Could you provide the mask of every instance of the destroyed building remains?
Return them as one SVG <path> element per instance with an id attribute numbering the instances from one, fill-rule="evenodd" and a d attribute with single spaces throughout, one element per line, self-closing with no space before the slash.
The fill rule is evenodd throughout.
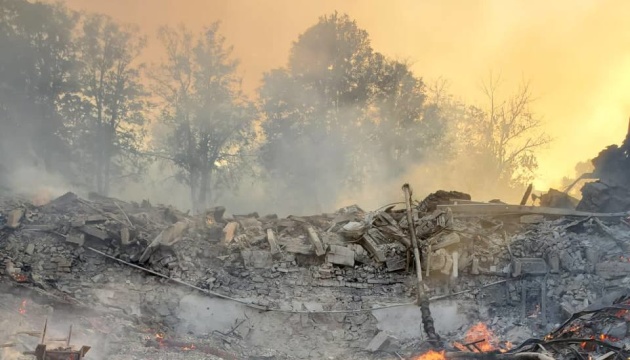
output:
<path id="1" fill-rule="evenodd" d="M 630 229 L 627 212 L 599 213 L 562 208 L 475 202 L 464 193 L 439 191 L 416 203 L 398 202 L 369 212 L 353 204 L 330 214 L 308 216 L 228 215 L 224 207 L 216 207 L 193 217 L 168 206 L 132 203 L 93 194 L 86 200 L 70 192 L 38 207 L 26 198 L 4 197 L 0 203 L 2 286 L 6 288 L 2 308 L 21 318 L 19 327 L 32 326 L 66 307 L 85 313 L 75 324 L 78 342 L 96 332 L 101 336 L 91 352 L 115 358 L 123 338 L 113 332 L 113 328 L 139 340 L 140 348 L 126 347 L 124 352 L 142 359 L 150 351 L 234 359 L 270 356 L 265 358 L 417 358 L 429 355 L 459 357 L 499 354 L 504 357 L 527 350 L 563 358 L 624 354 L 627 324 Z M 3 332 L 5 350 L 36 345 L 12 340 L 23 328 Z M 419 243 L 421 271 L 415 271 L 412 239 Z M 422 311 L 416 306 L 419 288 L 430 306 Z M 435 339 L 421 331 L 429 316 Z M 34 307 L 38 319 L 34 320 L 21 308 Z M 37 300 L 17 301 L 26 293 Z"/>

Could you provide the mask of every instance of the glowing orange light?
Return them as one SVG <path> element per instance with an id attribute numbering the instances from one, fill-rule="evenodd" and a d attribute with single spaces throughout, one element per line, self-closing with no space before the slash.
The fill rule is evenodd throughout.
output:
<path id="1" fill-rule="evenodd" d="M 21 315 L 25 315 L 27 312 L 26 308 L 27 300 L 22 300 L 22 301 L 18 310 L 18 311 Z"/>
<path id="2" fill-rule="evenodd" d="M 431 350 L 415 358 L 414 360 L 444 360 L 446 359 L 444 350 L 439 352 L 437 351 Z"/>
<path id="3" fill-rule="evenodd" d="M 193 344 L 188 345 L 190 346 L 186 346 L 182 347 L 182 350 L 187 351 L 193 350 L 195 349 L 195 345 Z"/>

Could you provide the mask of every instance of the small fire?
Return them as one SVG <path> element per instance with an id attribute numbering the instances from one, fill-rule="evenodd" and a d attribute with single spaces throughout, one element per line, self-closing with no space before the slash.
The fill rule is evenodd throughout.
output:
<path id="1" fill-rule="evenodd" d="M 14 280 L 19 283 L 23 283 L 28 281 L 28 276 L 24 274 L 20 273 L 15 273 L 11 275 Z"/>
<path id="2" fill-rule="evenodd" d="M 25 299 L 24 301 L 23 299 L 19 307 L 18 312 L 22 315 L 26 315 L 27 311 L 26 308 L 27 300 Z"/>
<path id="3" fill-rule="evenodd" d="M 489 329 L 485 323 L 480 322 L 469 329 L 465 335 L 465 339 L 466 343 L 470 343 L 482 341 L 474 345 L 482 352 L 487 352 L 495 350 L 495 346 L 491 344 L 496 344 L 496 340 L 494 334 Z"/>
<path id="4" fill-rule="evenodd" d="M 155 336 L 156 341 L 159 343 L 160 347 L 162 347 L 164 346 L 164 342 L 165 336 L 163 333 L 156 333 Z"/>
<path id="5" fill-rule="evenodd" d="M 196 348 L 194 344 L 190 344 L 190 345 L 182 347 L 183 352 L 184 351 L 188 351 L 195 350 L 195 348 Z"/>
<path id="6" fill-rule="evenodd" d="M 445 351 L 440 351 L 440 352 L 432 350 L 429 351 L 415 358 L 414 360 L 446 360 L 445 353 Z"/>

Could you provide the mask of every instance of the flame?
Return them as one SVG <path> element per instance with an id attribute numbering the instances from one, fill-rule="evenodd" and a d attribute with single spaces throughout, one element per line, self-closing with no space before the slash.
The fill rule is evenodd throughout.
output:
<path id="1" fill-rule="evenodd" d="M 195 345 L 191 343 L 189 346 L 186 346 L 182 347 L 182 350 L 185 351 L 195 350 Z"/>
<path id="2" fill-rule="evenodd" d="M 489 329 L 485 323 L 480 322 L 470 328 L 465 335 L 465 339 L 466 343 L 471 343 L 484 340 L 474 345 L 483 352 L 487 352 L 495 350 L 495 346 L 491 345 L 496 342 L 495 336 Z"/>
<path id="3" fill-rule="evenodd" d="M 162 333 L 156 333 L 155 336 L 156 341 L 158 342 L 160 347 L 162 347 L 166 344 L 164 344 L 165 335 Z"/>
<path id="4" fill-rule="evenodd" d="M 27 301 L 25 298 L 21 303 L 19 307 L 18 312 L 22 315 L 26 315 L 27 312 L 26 307 Z"/>
<path id="5" fill-rule="evenodd" d="M 414 360 L 446 360 L 445 353 L 445 351 L 440 351 L 440 352 L 432 350 L 429 351 L 415 358 Z"/>

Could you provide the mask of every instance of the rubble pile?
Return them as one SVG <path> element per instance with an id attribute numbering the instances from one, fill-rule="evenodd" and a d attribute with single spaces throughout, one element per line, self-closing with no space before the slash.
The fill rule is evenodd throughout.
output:
<path id="1" fill-rule="evenodd" d="M 583 211 L 610 212 L 626 211 L 630 210 L 630 188 L 629 184 L 630 176 L 630 123 L 629 130 L 623 142 L 620 146 L 616 145 L 612 145 L 601 151 L 592 161 L 594 169 L 593 174 L 587 174 L 586 177 L 597 179 L 597 181 L 585 184 L 582 188 L 582 199 L 576 208 Z"/>
<path id="2" fill-rule="evenodd" d="M 462 336 L 473 324 L 483 322 L 497 338 L 516 343 L 538 336 L 544 336 L 575 313 L 584 311 L 611 292 L 628 288 L 630 265 L 630 228 L 626 213 L 587 213 L 563 207 L 538 207 L 476 202 L 464 193 L 438 191 L 407 209 L 398 202 L 370 212 L 353 205 L 328 214 L 310 216 L 230 215 L 220 206 L 194 217 L 167 206 L 131 203 L 95 195 L 85 200 L 70 192 L 41 206 L 17 197 L 0 199 L 0 279 L 9 287 L 36 292 L 41 298 L 76 309 L 89 309 L 114 327 L 118 326 L 142 343 L 142 351 L 181 349 L 220 358 L 243 358 L 268 352 L 277 357 L 356 356 L 363 358 L 418 354 L 426 346 L 419 319 L 412 332 L 399 326 L 386 331 L 387 318 L 378 311 L 419 311 L 414 300 L 418 291 L 410 229 L 414 230 L 420 247 L 421 285 L 431 304 L 436 329 L 445 343 L 465 342 Z M 249 314 L 229 325 L 231 330 L 219 331 L 204 321 L 196 308 L 209 312 L 212 320 L 232 312 Z M 440 319 L 441 302 L 456 301 L 458 308 L 453 313 L 462 323 Z M 222 315 L 212 311 L 216 297 L 232 303 Z M 85 317 L 82 325 L 94 327 Z M 282 341 L 283 336 L 296 338 Z"/>

